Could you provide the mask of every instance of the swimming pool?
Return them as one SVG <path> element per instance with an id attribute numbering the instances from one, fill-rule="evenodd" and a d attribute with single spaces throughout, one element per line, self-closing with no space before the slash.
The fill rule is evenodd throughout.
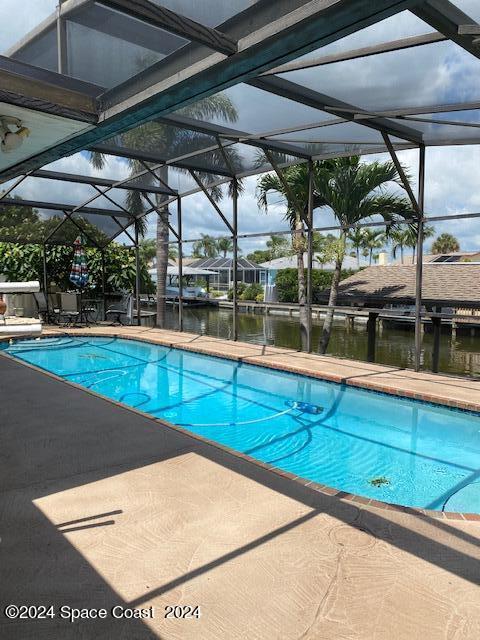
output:
<path id="1" fill-rule="evenodd" d="M 69 336 L 36 340 L 24 340 L 0 346 L 7 353 L 116 400 L 297 475 L 348 492 L 401 505 L 447 511 L 480 512 L 480 414 L 473 413 L 345 386 L 303 376 L 133 340 Z"/>

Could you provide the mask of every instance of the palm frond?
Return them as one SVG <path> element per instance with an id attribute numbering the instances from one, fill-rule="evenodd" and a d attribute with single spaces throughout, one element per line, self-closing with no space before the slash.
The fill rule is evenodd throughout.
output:
<path id="1" fill-rule="evenodd" d="M 198 101 L 179 110 L 177 113 L 199 120 L 204 120 L 221 119 L 227 122 L 232 123 L 236 121 L 238 117 L 237 109 L 228 96 L 222 93 L 219 93 Z"/>
<path id="2" fill-rule="evenodd" d="M 257 182 L 256 193 L 257 201 L 261 209 L 263 209 L 266 213 L 268 210 L 268 194 L 271 192 L 276 192 L 283 196 L 287 200 L 284 188 L 279 179 L 274 173 L 266 173 L 259 178 Z"/>
<path id="3" fill-rule="evenodd" d="M 96 151 L 88 151 L 89 159 L 92 165 L 95 169 L 102 170 L 105 166 L 107 162 L 107 158 L 106 155 Z"/>

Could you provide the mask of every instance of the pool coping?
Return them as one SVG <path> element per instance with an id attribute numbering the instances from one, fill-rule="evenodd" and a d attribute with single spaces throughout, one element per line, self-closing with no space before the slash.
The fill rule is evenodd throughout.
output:
<path id="1" fill-rule="evenodd" d="M 192 352 L 240 362 L 270 369 L 284 371 L 308 377 L 392 395 L 476 413 L 480 413 L 480 401 L 472 402 L 451 399 L 442 395 L 410 391 L 406 389 L 400 389 L 390 385 L 380 384 L 375 380 L 356 379 L 346 378 L 341 375 L 328 372 L 304 368 L 284 363 L 271 363 L 262 359 L 265 356 L 253 355 L 239 355 L 218 350 L 213 346 L 216 342 L 248 347 L 260 347 L 261 345 L 239 341 L 226 340 L 209 336 L 175 331 L 123 325 L 118 327 L 97 325 L 92 327 L 93 331 L 81 327 L 71 329 L 67 327 L 58 328 L 49 327 L 43 332 L 44 337 L 55 335 L 66 335 L 110 337 L 114 336 L 118 338 L 142 341 Z M 176 333 L 180 336 L 193 338 L 191 342 L 180 341 L 176 343 L 161 333 L 169 334 Z M 466 381 L 458 376 L 428 373 L 439 379 Z M 288 354 L 292 350 L 280 347 L 267 347 L 275 350 L 276 355 Z M 355 360 L 342 359 L 342 363 L 348 363 L 364 365 L 373 364 Z M 192 342 L 200 337 L 209 340 L 209 346 Z M 408 369 L 391 367 L 392 371 L 409 371 Z M 388 373 L 389 365 L 377 365 L 386 369 L 384 373 Z M 0 337 L 0 341 L 8 340 L 8 336 Z M 330 356 L 317 356 L 321 358 L 330 358 Z M 294 350 L 301 356 L 302 351 Z M 303 355 L 314 356 L 318 354 L 305 354 Z M 139 333 L 131 333 L 138 329 Z"/>
<path id="2" fill-rule="evenodd" d="M 268 463 L 259 460 L 208 438 L 201 436 L 181 427 L 136 408 L 127 405 L 23 360 L 10 355 L 0 350 L 0 355 L 11 360 L 96 397 L 105 400 L 114 405 L 133 412 L 156 423 L 207 445 L 212 446 L 249 463 L 253 464 L 322 494 L 357 506 L 399 512 L 421 517 L 448 520 L 480 522 L 480 514 L 472 513 L 436 511 L 417 507 L 409 507 L 368 498 L 306 479 Z M 253 365 L 302 375 L 350 386 L 358 387 L 391 395 L 410 398 L 439 405 L 444 405 L 459 409 L 465 409 L 457 404 L 450 404 L 429 399 L 423 394 L 414 394 L 408 395 L 397 390 L 389 391 L 374 385 L 372 387 L 346 381 L 340 376 L 326 375 L 313 375 L 298 368 L 285 366 L 276 366 L 266 363 L 249 362 L 243 357 L 230 354 L 230 357 L 214 350 L 196 349 L 189 344 L 175 344 L 167 340 L 149 339 L 143 335 L 138 336 L 118 333 L 97 331 L 93 333 L 79 330 L 67 331 L 45 331 L 44 337 L 64 335 L 91 337 L 110 337 L 143 342 L 230 360 L 246 362 Z M 9 341 L 9 336 L 1 336 L 0 342 Z M 19 341 L 29 337 L 19 337 Z M 471 409 L 464 410 L 475 411 Z"/>

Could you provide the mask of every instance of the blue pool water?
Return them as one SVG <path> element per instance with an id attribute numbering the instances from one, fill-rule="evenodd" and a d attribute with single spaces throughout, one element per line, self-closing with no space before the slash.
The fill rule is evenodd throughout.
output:
<path id="1" fill-rule="evenodd" d="M 480 512 L 480 415 L 362 390 L 301 376 L 136 341 L 107 338 L 62 337 L 49 339 L 20 341 L 0 347 L 9 354 L 119 401 L 300 476 L 349 492 L 398 504 L 448 511 Z"/>

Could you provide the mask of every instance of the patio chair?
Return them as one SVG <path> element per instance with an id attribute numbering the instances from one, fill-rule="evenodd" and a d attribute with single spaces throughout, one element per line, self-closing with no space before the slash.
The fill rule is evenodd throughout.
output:
<path id="1" fill-rule="evenodd" d="M 128 325 L 132 324 L 133 318 L 133 294 L 129 293 L 125 293 L 120 301 L 109 306 L 105 313 L 107 320 L 111 318 L 111 326 L 120 325 Z"/>
<path id="2" fill-rule="evenodd" d="M 37 308 L 39 316 L 42 321 L 47 324 L 59 324 L 59 317 L 60 309 L 57 307 L 53 307 L 48 305 L 46 296 L 44 292 L 34 292 L 33 295 Z"/>
<path id="3" fill-rule="evenodd" d="M 64 321 L 66 325 L 73 325 L 76 321 L 80 320 L 80 313 L 77 306 L 77 294 L 73 293 L 60 293 L 60 308 L 58 312 L 58 316 L 60 321 Z"/>

